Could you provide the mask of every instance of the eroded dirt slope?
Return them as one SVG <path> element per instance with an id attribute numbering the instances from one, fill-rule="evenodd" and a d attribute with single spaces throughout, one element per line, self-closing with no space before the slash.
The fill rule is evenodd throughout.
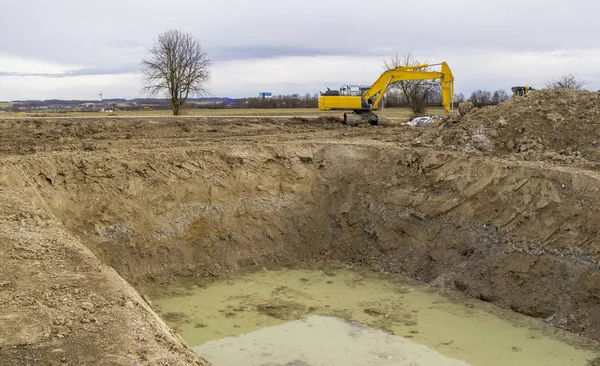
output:
<path id="1" fill-rule="evenodd" d="M 114 270 L 103 264 L 85 247 L 69 234 L 61 223 L 50 214 L 32 205 L 27 198 L 6 188 L 0 188 L 0 242 L 2 246 L 0 252 L 0 308 L 0 365 L 56 365 L 115 364 L 129 365 L 137 363 L 152 365 L 209 365 L 185 346 L 177 335 L 155 314 L 138 293 L 121 278 Z"/>

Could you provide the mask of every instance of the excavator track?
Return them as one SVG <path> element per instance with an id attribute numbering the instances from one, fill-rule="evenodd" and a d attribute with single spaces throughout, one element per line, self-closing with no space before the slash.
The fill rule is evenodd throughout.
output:
<path id="1" fill-rule="evenodd" d="M 355 126 L 361 124 L 380 125 L 384 125 L 388 124 L 388 120 L 384 117 L 371 112 L 361 113 L 351 112 L 353 113 L 344 113 L 344 124 L 350 126 Z"/>

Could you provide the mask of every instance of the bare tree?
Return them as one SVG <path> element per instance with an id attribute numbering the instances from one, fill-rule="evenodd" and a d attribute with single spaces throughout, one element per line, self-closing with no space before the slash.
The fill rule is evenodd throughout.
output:
<path id="1" fill-rule="evenodd" d="M 479 90 L 472 92 L 471 97 L 470 95 L 469 101 L 473 103 L 473 105 L 477 107 L 481 107 L 486 106 L 492 104 L 492 96 L 491 92 L 484 90 Z"/>
<path id="2" fill-rule="evenodd" d="M 400 81 L 388 87 L 392 89 L 396 88 L 401 90 L 408 104 L 414 113 L 421 114 L 425 112 L 425 108 L 431 95 L 435 93 L 440 89 L 441 86 L 429 80 L 409 80 L 405 81 Z M 384 61 L 384 69 L 389 70 L 404 66 L 412 66 L 422 64 L 409 53 L 405 58 L 400 57 L 397 55 L 389 61 Z M 428 71 L 431 69 L 428 68 L 423 71 Z"/>
<path id="3" fill-rule="evenodd" d="M 499 104 L 508 100 L 509 96 L 507 92 L 503 89 L 499 89 L 495 91 L 494 92 L 491 99 L 491 104 Z"/>
<path id="4" fill-rule="evenodd" d="M 385 96 L 385 105 L 388 107 L 406 107 L 409 105 L 408 104 L 405 99 L 403 92 L 399 89 L 398 88 L 395 88 L 388 90 Z"/>
<path id="5" fill-rule="evenodd" d="M 457 93 L 455 96 L 454 101 L 457 105 L 461 103 L 466 101 L 466 98 L 464 94 L 462 93 Z"/>
<path id="6" fill-rule="evenodd" d="M 579 90 L 583 88 L 588 82 L 577 77 L 572 74 L 568 74 L 560 77 L 556 79 L 547 80 L 544 85 L 545 88 L 552 89 L 575 89 Z"/>
<path id="7" fill-rule="evenodd" d="M 173 115 L 179 115 L 182 107 L 190 94 L 201 95 L 207 92 L 205 86 L 209 79 L 209 69 L 210 61 L 197 40 L 191 34 L 187 34 L 177 30 L 170 30 L 159 35 L 158 39 L 149 51 L 149 57 L 142 60 L 144 91 L 151 95 L 155 95 L 164 92 L 170 97 Z"/>
<path id="8" fill-rule="evenodd" d="M 427 96 L 426 103 L 427 107 L 434 106 L 438 106 L 442 105 L 443 101 L 443 97 L 441 88 L 436 88 L 432 90 L 432 92 Z"/>

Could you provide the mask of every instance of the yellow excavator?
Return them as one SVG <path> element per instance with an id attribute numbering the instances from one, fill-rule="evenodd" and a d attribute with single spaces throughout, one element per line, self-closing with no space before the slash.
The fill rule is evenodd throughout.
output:
<path id="1" fill-rule="evenodd" d="M 405 66 L 385 71 L 372 86 L 354 86 L 346 85 L 337 90 L 328 90 L 320 94 L 318 102 L 319 110 L 324 111 L 336 110 L 345 111 L 351 111 L 351 113 L 344 113 L 344 123 L 348 125 L 354 125 L 360 122 L 368 122 L 373 125 L 384 124 L 386 120 L 372 111 L 380 110 L 383 98 L 389 86 L 399 81 L 408 80 L 431 80 L 440 79 L 442 89 L 443 105 L 447 115 L 452 108 L 454 97 L 454 77 L 446 62 L 435 64 L 424 64 L 412 66 Z M 428 67 L 441 65 L 441 71 L 427 71 Z"/>

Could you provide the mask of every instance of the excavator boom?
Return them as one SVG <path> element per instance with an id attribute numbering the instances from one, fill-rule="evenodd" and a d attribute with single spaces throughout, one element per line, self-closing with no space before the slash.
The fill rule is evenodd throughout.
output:
<path id="1" fill-rule="evenodd" d="M 319 110 L 351 110 L 356 115 L 361 116 L 362 119 L 369 119 L 372 123 L 377 124 L 378 117 L 371 111 L 378 110 L 381 102 L 389 86 L 399 81 L 418 80 L 433 80 L 440 79 L 442 90 L 442 103 L 447 115 L 451 111 L 454 95 L 454 77 L 447 63 L 443 62 L 439 64 L 426 64 L 411 66 L 405 66 L 385 71 L 361 96 L 353 95 L 343 95 L 336 91 L 329 91 L 321 95 L 319 99 Z M 441 65 L 441 71 L 428 71 L 428 67 Z"/>

